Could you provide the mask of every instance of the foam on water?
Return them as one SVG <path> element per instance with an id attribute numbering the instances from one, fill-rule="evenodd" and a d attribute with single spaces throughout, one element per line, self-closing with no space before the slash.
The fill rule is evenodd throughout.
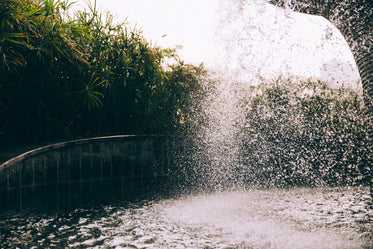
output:
<path id="1" fill-rule="evenodd" d="M 155 201 L 133 204 L 129 207 L 119 205 L 88 209 L 82 209 L 41 218 L 34 216 L 19 218 L 1 222 L 0 242 L 3 248 L 21 246 L 39 248 L 43 247 L 100 248 L 253 248 L 279 248 L 283 249 L 306 248 L 370 248 L 373 244 L 373 212 L 367 204 L 368 192 L 367 188 L 320 189 L 296 188 L 288 190 L 258 190 L 185 196 L 181 198 Z"/>
<path id="2" fill-rule="evenodd" d="M 320 195 L 317 191 L 302 189 L 287 191 L 283 190 L 277 191 L 260 191 L 221 193 L 204 196 L 192 197 L 177 203 L 172 207 L 167 209 L 173 220 L 191 226 L 202 227 L 214 230 L 222 229 L 221 239 L 239 245 L 250 248 L 362 248 L 362 241 L 357 240 L 358 236 L 352 227 L 353 222 L 346 226 L 335 225 L 339 219 L 350 219 L 351 217 L 338 216 L 338 203 L 335 199 L 328 202 L 315 202 Z M 337 193 L 329 193 L 331 197 Z M 316 208 L 319 204 L 323 208 Z"/>

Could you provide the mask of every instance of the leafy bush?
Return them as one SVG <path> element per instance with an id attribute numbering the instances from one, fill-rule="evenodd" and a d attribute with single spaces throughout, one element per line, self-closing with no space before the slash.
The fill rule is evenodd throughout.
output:
<path id="1" fill-rule="evenodd" d="M 68 11 L 71 5 L 67 1 L 49 0 L 4 0 L 0 5 L 0 144 L 21 143 L 61 138 L 116 134 L 171 133 L 182 127 L 182 111 L 189 93 L 196 89 L 199 75 L 204 73 L 203 68 L 185 64 L 178 58 L 174 50 L 151 46 L 137 30 L 130 28 L 127 23 L 114 24 L 114 20 L 110 13 L 99 13 L 94 5 L 85 10 L 70 14 Z M 165 65 L 165 58 L 176 58 L 176 64 L 171 66 Z"/>
<path id="2" fill-rule="evenodd" d="M 362 96 L 353 90 L 342 87 L 337 89 L 329 88 L 326 83 L 310 80 L 301 82 L 290 79 L 280 78 L 251 88 L 250 97 L 241 100 L 246 109 L 246 119 L 241 132 L 245 135 L 242 142 L 241 162 L 246 170 L 246 181 L 254 185 L 285 186 L 317 186 L 324 185 L 333 186 L 345 184 L 353 185 L 364 184 L 368 182 L 366 171 L 369 153 L 364 122 L 364 109 Z"/>

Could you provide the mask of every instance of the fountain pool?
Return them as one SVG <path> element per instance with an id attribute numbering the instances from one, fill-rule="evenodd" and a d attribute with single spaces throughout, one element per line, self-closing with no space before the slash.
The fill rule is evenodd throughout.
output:
<path id="1" fill-rule="evenodd" d="M 196 195 L 188 195 L 177 198 L 162 200 L 153 200 L 128 204 L 109 205 L 86 209 L 79 209 L 50 214 L 19 216 L 0 221 L 0 242 L 3 248 L 170 248 L 298 248 L 373 248 L 373 211 L 368 204 L 369 189 L 356 188 L 300 188 L 269 190 L 249 190 Z"/>
<path id="2" fill-rule="evenodd" d="M 290 81 L 281 82 L 276 80 L 273 88 L 255 88 L 251 78 L 260 78 L 265 71 L 257 70 L 273 58 L 264 58 L 264 63 L 258 63 L 257 57 L 264 57 L 260 51 L 247 55 L 250 47 L 257 48 L 250 39 L 262 30 L 239 6 L 226 13 L 225 27 L 221 29 L 222 45 L 237 43 L 232 49 L 222 50 L 222 68 L 216 70 L 218 75 L 210 92 L 208 79 L 204 95 L 196 97 L 198 104 L 191 116 L 195 123 L 190 131 L 192 143 L 167 143 L 162 138 L 126 137 L 102 138 L 49 146 L 21 157 L 3 167 L 8 172 L 0 177 L 0 193 L 4 194 L 0 207 L 7 211 L 16 208 L 22 213 L 0 217 L 0 248 L 249 248 L 278 248 L 282 249 L 307 248 L 356 248 L 373 249 L 373 208 L 368 187 L 357 187 L 367 185 L 363 175 L 369 152 L 358 129 L 360 125 L 358 96 L 354 97 L 357 108 L 350 108 L 341 115 L 335 111 L 324 87 L 297 83 L 290 92 Z M 119 195 L 140 198 L 136 191 L 149 193 L 166 180 L 170 180 L 161 189 L 173 190 L 170 186 L 176 185 L 187 192 L 198 188 L 197 194 L 181 194 L 173 198 L 158 198 L 105 205 L 94 204 L 96 196 Z M 25 208 L 29 202 L 47 206 L 50 196 L 56 210 L 27 213 Z M 94 207 L 58 209 L 76 200 L 81 204 L 86 198 Z M 337 96 L 346 103 L 352 103 L 341 94 Z M 356 133 L 342 133 L 355 127 Z M 30 156 L 42 153 L 46 156 L 34 158 Z M 311 107 L 321 107 L 314 114 Z M 348 185 L 355 187 L 331 187 Z M 313 186 L 313 188 L 289 186 Z"/>

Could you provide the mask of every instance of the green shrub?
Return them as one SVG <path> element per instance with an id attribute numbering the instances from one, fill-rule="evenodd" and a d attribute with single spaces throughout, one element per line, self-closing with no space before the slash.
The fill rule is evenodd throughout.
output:
<path id="1" fill-rule="evenodd" d="M 171 133 L 183 126 L 181 111 L 188 98 L 188 93 L 194 89 L 199 75 L 204 73 L 203 68 L 184 64 L 177 56 L 174 50 L 152 46 L 145 40 L 140 31 L 133 29 L 126 23 L 114 24 L 113 16 L 108 13 L 99 13 L 94 4 L 83 10 L 72 14 L 68 12 L 71 5 L 67 1 L 49 0 L 5 0 L 0 3 L 0 71 L 0 144 L 37 142 L 43 140 L 116 134 Z M 176 64 L 172 66 L 165 65 L 165 58 L 176 57 Z"/>
<path id="2" fill-rule="evenodd" d="M 362 96 L 354 90 L 342 87 L 337 89 L 330 88 L 323 82 L 312 80 L 300 82 L 296 80 L 279 78 L 252 88 L 249 97 L 241 101 L 248 106 L 246 120 L 241 132 L 245 134 L 243 142 L 241 163 L 247 168 L 246 178 L 248 182 L 259 185 L 288 186 L 317 186 L 324 185 L 333 186 L 345 184 L 353 185 L 366 184 L 368 180 L 364 171 L 368 162 L 368 156 L 366 132 L 364 124 L 364 109 Z"/>

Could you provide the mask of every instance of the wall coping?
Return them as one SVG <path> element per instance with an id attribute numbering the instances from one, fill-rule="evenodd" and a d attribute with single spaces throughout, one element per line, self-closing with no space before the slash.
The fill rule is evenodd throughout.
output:
<path id="1" fill-rule="evenodd" d="M 98 142 L 110 140 L 124 140 L 146 138 L 165 137 L 162 135 L 115 135 L 113 136 L 106 136 L 89 138 L 79 139 L 62 142 L 52 144 L 40 147 L 23 153 L 19 155 L 8 160 L 0 165 L 0 172 L 8 168 L 17 163 L 26 159 L 52 150 L 70 147 L 72 146 L 79 145 L 89 144 L 94 142 Z"/>

